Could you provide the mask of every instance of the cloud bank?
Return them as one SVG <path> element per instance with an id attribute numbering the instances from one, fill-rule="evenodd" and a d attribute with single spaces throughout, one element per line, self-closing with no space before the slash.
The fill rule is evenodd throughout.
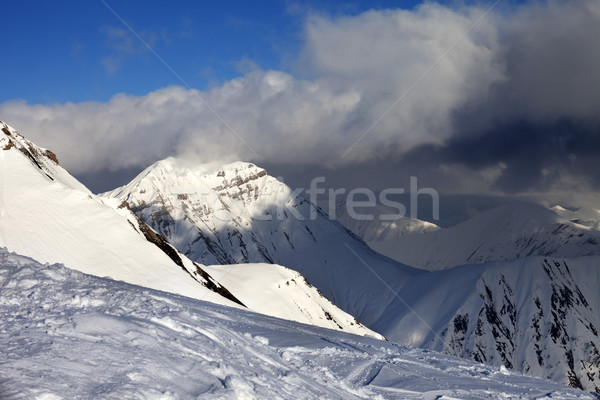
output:
<path id="1" fill-rule="evenodd" d="M 74 174 L 142 167 L 173 154 L 204 162 L 244 159 L 261 164 L 296 166 L 318 166 L 355 169 L 361 165 L 406 174 L 427 176 L 429 185 L 439 185 L 442 190 L 514 193 L 549 190 L 564 186 L 594 190 L 600 186 L 600 166 L 595 156 L 600 153 L 600 33 L 600 3 L 594 0 L 537 2 L 512 8 L 495 9 L 480 20 L 486 7 L 448 7 L 429 2 L 411 11 L 397 10 L 370 11 L 356 16 L 337 17 L 311 16 L 305 21 L 304 46 L 297 63 L 302 79 L 281 71 L 255 70 L 204 93 L 179 87 L 164 88 L 139 97 L 119 93 L 106 103 L 95 102 L 36 105 L 14 100 L 0 105 L 0 116 L 42 146 L 53 148 L 61 157 L 62 163 Z"/>

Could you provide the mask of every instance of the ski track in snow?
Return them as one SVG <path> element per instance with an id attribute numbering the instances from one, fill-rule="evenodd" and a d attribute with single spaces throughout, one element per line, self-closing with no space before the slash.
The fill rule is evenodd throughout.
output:
<path id="1" fill-rule="evenodd" d="M 436 353 L 292 322 L 88 275 L 57 265 L 42 265 L 28 258 L 0 250 L 0 399 L 241 399 L 263 398 L 276 399 L 512 399 L 523 398 L 598 399 L 595 395 L 556 384 Z"/>

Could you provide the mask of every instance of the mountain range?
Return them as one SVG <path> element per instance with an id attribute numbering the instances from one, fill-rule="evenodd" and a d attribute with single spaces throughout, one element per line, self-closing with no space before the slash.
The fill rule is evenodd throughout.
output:
<path id="1" fill-rule="evenodd" d="M 573 211 L 558 207 L 549 209 L 530 203 L 487 211 L 451 228 L 442 228 L 420 221 L 403 220 L 393 225 L 379 221 L 357 222 L 342 216 L 345 226 L 255 164 L 240 162 L 224 165 L 208 165 L 169 157 L 147 168 L 127 185 L 96 196 L 63 169 L 54 153 L 33 144 L 3 122 L 0 149 L 0 247 L 37 261 L 25 262 L 29 269 L 40 268 L 35 262 L 58 264 L 86 273 L 229 307 L 236 316 L 249 310 L 285 319 L 427 349 L 552 380 L 584 390 L 600 392 L 600 317 L 598 215 L 594 210 Z M 389 373 L 379 369 L 372 380 L 383 379 Z M 7 272 L 13 281 L 19 277 Z M 368 246 L 360 236 L 370 240 Z"/>
<path id="2" fill-rule="evenodd" d="M 336 305 L 368 326 L 384 316 L 380 311 L 386 306 L 396 301 L 393 291 L 399 289 L 407 277 L 424 272 L 379 255 L 339 223 L 332 220 L 317 207 L 283 183 L 268 175 L 265 170 L 250 163 L 238 162 L 218 167 L 192 164 L 173 158 L 168 158 L 152 165 L 142 172 L 129 184 L 102 195 L 108 198 L 115 198 L 119 202 L 126 201 L 137 215 L 190 259 L 203 264 L 272 263 L 283 265 L 302 274 Z"/>
<path id="3" fill-rule="evenodd" d="M 432 270 L 451 268 L 459 265 L 511 260 L 531 256 L 575 257 L 600 255 L 600 211 L 591 209 L 571 211 L 558 206 L 547 208 L 533 203 L 512 203 L 483 212 L 457 225 L 432 232 L 403 236 L 388 240 L 367 242 L 373 249 L 392 258 L 416 267 Z"/>
<path id="4" fill-rule="evenodd" d="M 173 247 L 129 210 L 129 206 L 120 200 L 104 198 L 94 195 L 59 165 L 55 154 L 32 143 L 3 122 L 0 144 L 0 246 L 44 263 L 60 263 L 85 273 L 117 279 L 151 288 L 232 306 L 246 306 L 237 296 L 214 279 L 203 266 L 192 261 Z M 255 301 L 242 292 L 243 297 L 254 304 L 254 311 L 334 329 L 343 329 L 355 333 L 381 337 L 369 330 L 325 299 L 312 285 L 297 273 L 276 265 L 261 265 L 255 269 L 270 277 L 261 287 L 262 280 L 255 281 Z M 296 285 L 285 284 L 295 279 Z"/>

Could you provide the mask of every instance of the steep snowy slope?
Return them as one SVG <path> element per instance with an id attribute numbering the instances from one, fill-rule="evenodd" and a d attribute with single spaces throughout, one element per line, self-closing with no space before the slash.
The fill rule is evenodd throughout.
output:
<path id="1" fill-rule="evenodd" d="M 462 266 L 414 278 L 398 295 L 406 301 L 406 306 L 395 305 L 384 312 L 391 317 L 380 321 L 372 326 L 397 343 L 430 349 L 494 365 L 499 365 L 587 390 L 600 392 L 600 279 L 600 257 L 587 257 L 572 259 L 530 257 L 509 262 Z"/>
<path id="2" fill-rule="evenodd" d="M 345 202 L 339 202 L 336 206 L 335 210 L 336 220 L 366 242 L 376 242 L 396 239 L 406 235 L 411 235 L 437 231 L 441 227 L 429 222 L 410 218 L 406 216 L 395 219 L 398 212 L 398 210 L 379 204 L 373 207 L 354 210 L 358 215 L 372 216 L 374 219 L 369 219 L 356 218 L 350 215 L 348 208 Z"/>
<path id="3" fill-rule="evenodd" d="M 529 256 L 575 257 L 600 254 L 600 233 L 589 220 L 584 222 L 579 218 L 566 218 L 555 211 L 547 209 L 538 205 L 537 204 L 511 204 L 487 211 L 453 227 L 419 235 L 404 236 L 393 240 L 378 242 L 369 242 L 370 246 L 380 253 L 404 263 L 417 267 L 431 270 L 442 269 L 464 264 L 508 260 Z"/>
<path id="4" fill-rule="evenodd" d="M 233 305 L 235 300 L 233 296 L 228 300 L 210 288 L 221 288 L 200 267 L 184 257 L 180 257 L 175 249 L 164 243 L 131 213 L 125 208 L 119 208 L 119 202 L 99 199 L 56 163 L 56 157 L 28 141 L 15 130 L 0 122 L 2 131 L 0 138 L 0 245 L 43 262 L 60 262 L 84 272 L 100 276 L 105 276 L 161 290 Z"/>
<path id="5" fill-rule="evenodd" d="M 237 264 L 221 266 L 205 266 L 204 269 L 219 282 L 229 289 L 251 310 L 264 310 L 263 313 L 269 315 L 318 326 L 332 328 L 334 323 L 341 330 L 384 339 L 384 337 L 366 329 L 355 318 L 336 307 L 327 299 L 298 272 L 274 264 Z"/>
<path id="6" fill-rule="evenodd" d="M 238 298 L 209 275 L 204 267 L 193 262 L 179 252 L 153 231 L 128 209 L 127 204 L 117 199 L 102 199 L 94 195 L 58 165 L 53 154 L 36 146 L 7 125 L 0 123 L 2 128 L 0 135 L 0 245 L 43 262 L 59 262 L 81 271 L 99 276 L 106 276 L 147 287 L 230 305 L 242 304 Z M 253 284 L 255 298 L 240 289 L 245 298 L 253 304 L 251 309 L 271 315 L 355 333 L 381 337 L 355 321 L 355 319 L 324 299 L 316 290 L 310 291 L 306 287 L 286 286 L 275 292 L 271 290 L 273 280 L 254 279 Z M 274 276 L 287 277 L 290 273 L 283 267 L 273 266 Z M 304 286 L 304 279 L 297 278 Z"/>
<path id="7" fill-rule="evenodd" d="M 330 221 L 328 217 L 302 197 L 255 165 L 241 162 L 231 164 L 218 168 L 202 165 L 190 165 L 181 160 L 169 158 L 149 167 L 129 184 L 106 194 L 128 202 L 136 213 L 147 223 L 192 260 L 206 264 L 232 264 L 252 262 L 275 263 L 302 273 L 332 301 L 367 325 L 380 317 L 382 309 L 391 302 L 398 301 L 386 286 L 399 287 L 404 279 L 420 271 L 392 261 L 375 253 L 359 239 L 335 221 Z"/>
<path id="8" fill-rule="evenodd" d="M 394 344 L 272 318 L 253 313 L 87 275 L 57 265 L 43 266 L 27 258 L 8 254 L 0 249 L 0 392 L 2 400 L 33 399 L 341 399 L 575 399 L 596 399 L 594 395 L 560 385 L 428 351 L 405 348 Z"/>

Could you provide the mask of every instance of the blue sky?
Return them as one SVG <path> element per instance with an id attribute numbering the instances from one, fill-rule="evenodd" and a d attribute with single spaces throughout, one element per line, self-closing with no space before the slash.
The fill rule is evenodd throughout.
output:
<path id="1" fill-rule="evenodd" d="M 24 99 L 31 103 L 78 102 L 91 100 L 106 101 L 113 95 L 121 92 L 139 95 L 170 85 L 181 85 L 180 81 L 138 41 L 101 1 L 61 1 L 52 2 L 6 2 L 3 6 L 3 59 L 2 73 L 5 77 L 0 102 L 12 99 Z M 116 1 L 106 0 L 107 4 L 141 36 L 191 87 L 204 90 L 241 75 L 254 63 L 260 68 L 293 71 L 302 38 L 303 22 L 308 14 L 354 15 L 369 9 L 397 8 L 412 9 L 419 1 L 357 1 L 353 2 L 313 1 L 298 3 L 287 1 L 261 1 L 257 3 L 245 1 L 211 2 L 201 1 Z"/>

